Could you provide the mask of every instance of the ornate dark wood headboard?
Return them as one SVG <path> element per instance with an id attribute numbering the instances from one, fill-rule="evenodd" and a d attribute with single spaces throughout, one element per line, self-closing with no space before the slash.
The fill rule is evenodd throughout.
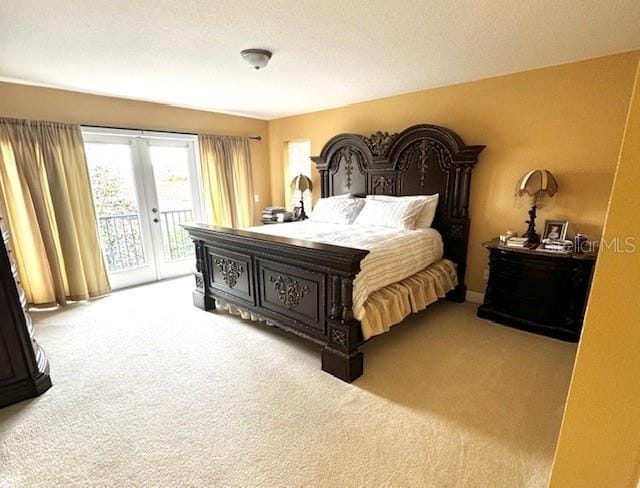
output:
<path id="1" fill-rule="evenodd" d="M 466 146 L 458 135 L 447 128 L 426 124 L 411 126 L 397 135 L 379 131 L 368 137 L 355 134 L 341 134 L 333 137 L 326 143 L 319 156 L 312 157 L 320 173 L 322 197 L 351 193 L 355 195 L 379 194 L 402 196 L 440 193 L 440 198 L 433 225 L 442 235 L 444 243 L 444 256 L 458 264 L 459 286 L 452 298 L 464 301 L 466 290 L 464 281 L 470 221 L 468 210 L 472 169 L 477 162 L 478 155 L 486 147 L 482 145 Z"/>

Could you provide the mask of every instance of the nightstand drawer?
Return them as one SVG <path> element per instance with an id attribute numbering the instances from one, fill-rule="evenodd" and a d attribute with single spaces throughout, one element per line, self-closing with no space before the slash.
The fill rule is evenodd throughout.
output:
<path id="1" fill-rule="evenodd" d="M 484 303 L 478 311 L 478 315 L 504 324 L 569 340 L 578 340 L 580 333 L 594 260 L 584 255 L 574 256 L 543 254 L 535 251 L 507 249 L 499 245 L 485 244 L 490 249 L 490 274 Z"/>
<path id="2" fill-rule="evenodd" d="M 558 303 L 558 294 L 545 290 L 539 290 L 534 294 L 529 294 L 525 293 L 520 290 L 511 291 L 507 288 L 500 288 L 494 292 L 492 303 L 494 308 L 501 311 L 522 319 L 558 326 L 564 324 L 566 320 L 566 306 Z"/>

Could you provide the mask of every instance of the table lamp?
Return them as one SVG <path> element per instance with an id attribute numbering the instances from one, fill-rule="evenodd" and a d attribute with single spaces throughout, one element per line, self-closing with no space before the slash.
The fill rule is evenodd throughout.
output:
<path id="1" fill-rule="evenodd" d="M 300 201 L 300 205 L 301 207 L 299 216 L 299 220 L 303 220 L 307 218 L 304 208 L 304 201 L 303 195 L 306 190 L 313 191 L 313 185 L 311 179 L 303 174 L 300 174 L 294 178 L 291 183 L 291 191 L 299 190 L 301 192 Z"/>
<path id="2" fill-rule="evenodd" d="M 553 197 L 558 192 L 558 184 L 551 172 L 547 170 L 532 170 L 523 176 L 518 183 L 516 194 L 520 196 L 527 194 L 533 197 L 533 205 L 529 211 L 529 220 L 525 221 L 529 226 L 523 237 L 527 237 L 530 243 L 537 244 L 540 242 L 540 237 L 535 230 L 535 222 L 537 206 L 540 196 L 546 193 L 549 197 Z"/>

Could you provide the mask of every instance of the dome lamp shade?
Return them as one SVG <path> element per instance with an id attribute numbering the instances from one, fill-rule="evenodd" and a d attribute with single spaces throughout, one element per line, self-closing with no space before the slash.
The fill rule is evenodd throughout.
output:
<path id="1" fill-rule="evenodd" d="M 312 191 L 313 187 L 312 180 L 305 175 L 301 174 L 293 178 L 291 182 L 291 190 L 294 191 L 298 190 L 301 192 L 300 203 L 300 207 L 299 220 L 303 220 L 307 218 L 304 208 L 304 200 L 303 195 L 306 190 Z"/>
<path id="2" fill-rule="evenodd" d="M 546 194 L 551 198 L 558 192 L 558 184 L 555 178 L 551 172 L 547 170 L 532 170 L 523 176 L 518 183 L 516 192 L 517 196 L 531 195 L 534 198 L 533 205 L 529 211 L 529 220 L 525 221 L 528 225 L 527 231 L 523 236 L 528 238 L 529 243 L 537 245 L 540 241 L 540 237 L 535 230 L 535 221 L 538 201 L 541 195 Z"/>

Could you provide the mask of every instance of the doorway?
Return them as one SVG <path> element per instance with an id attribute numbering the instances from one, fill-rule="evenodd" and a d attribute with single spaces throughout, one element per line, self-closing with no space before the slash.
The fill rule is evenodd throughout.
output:
<path id="1" fill-rule="evenodd" d="M 180 223 L 202 220 L 202 208 L 195 146 L 197 142 L 196 136 L 139 131 L 83 128 L 83 135 L 103 253 L 112 287 L 116 289 L 191 273 L 193 269 L 194 247 L 187 233 L 181 228 Z"/>

